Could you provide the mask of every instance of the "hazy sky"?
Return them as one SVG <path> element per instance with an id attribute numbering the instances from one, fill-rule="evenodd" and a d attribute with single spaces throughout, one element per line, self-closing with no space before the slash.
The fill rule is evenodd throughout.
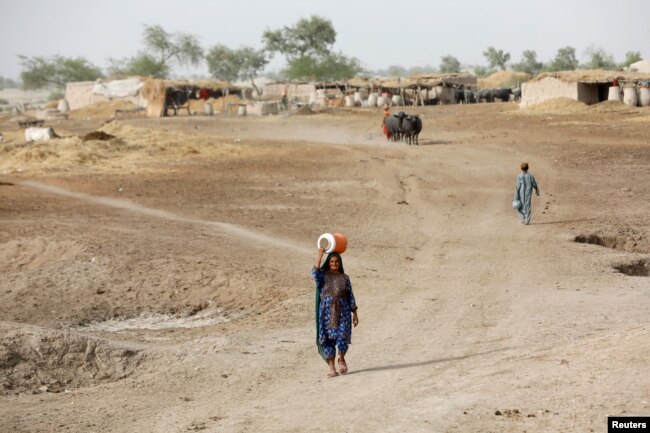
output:
<path id="1" fill-rule="evenodd" d="M 83 57 L 102 69 L 108 65 L 107 59 L 134 56 L 142 47 L 143 25 L 160 25 L 169 32 L 184 32 L 196 35 L 206 50 L 220 42 L 234 49 L 244 45 L 260 48 L 263 30 L 293 25 L 298 19 L 316 14 L 331 20 L 337 33 L 335 49 L 360 60 L 364 67 L 375 70 L 397 65 L 409 68 L 415 66 L 439 66 L 441 56 L 453 55 L 463 64 L 488 64 L 482 52 L 491 45 L 511 54 L 511 61 L 520 61 L 523 49 L 535 50 L 540 61 L 550 61 L 561 47 L 575 47 L 578 60 L 585 61 L 587 48 L 602 48 L 621 63 L 627 51 L 639 51 L 644 59 L 650 58 L 650 0 L 532 0 L 404 0 L 326 0 L 228 0 L 0 0 L 0 76 L 17 79 L 21 70 L 17 55 Z M 195 69 L 175 69 L 175 74 L 207 73 L 207 66 Z M 266 70 L 278 70 L 284 62 L 276 58 Z"/>

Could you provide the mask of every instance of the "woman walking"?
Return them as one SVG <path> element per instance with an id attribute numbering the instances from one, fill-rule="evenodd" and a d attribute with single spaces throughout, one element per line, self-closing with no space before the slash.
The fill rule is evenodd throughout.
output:
<path id="1" fill-rule="evenodd" d="M 352 325 L 357 326 L 358 322 L 357 307 L 352 290 L 350 279 L 344 272 L 341 255 L 337 253 L 330 253 L 321 266 L 322 258 L 324 254 L 324 249 L 320 247 L 311 273 L 316 283 L 316 312 L 317 346 L 322 357 L 328 364 L 329 368 L 327 378 L 338 376 L 335 363 L 337 348 L 339 356 L 338 361 L 339 372 L 344 375 L 348 370 L 345 358 L 351 339 Z"/>

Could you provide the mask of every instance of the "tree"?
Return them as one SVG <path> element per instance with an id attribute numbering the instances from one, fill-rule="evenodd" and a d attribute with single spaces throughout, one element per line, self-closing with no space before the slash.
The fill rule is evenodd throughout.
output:
<path id="1" fill-rule="evenodd" d="M 232 49 L 222 44 L 218 44 L 209 50 L 206 56 L 206 60 L 210 74 L 217 79 L 232 82 L 236 80 L 240 74 L 243 62 L 239 55 Z"/>
<path id="2" fill-rule="evenodd" d="M 602 48 L 589 47 L 585 51 L 585 53 L 590 60 L 584 65 L 586 69 L 616 69 L 616 64 L 612 55 L 608 53 Z"/>
<path id="3" fill-rule="evenodd" d="M 408 75 L 408 71 L 403 67 L 398 65 L 390 65 L 386 70 L 380 71 L 379 75 L 385 76 L 388 77 L 404 77 Z"/>
<path id="4" fill-rule="evenodd" d="M 362 70 L 357 59 L 345 57 L 342 53 L 333 53 L 332 48 L 336 40 L 336 32 L 330 20 L 316 16 L 312 16 L 308 19 L 302 18 L 293 26 L 275 30 L 266 30 L 263 34 L 262 39 L 266 50 L 271 56 L 277 53 L 285 55 L 288 65 L 284 72 L 289 79 L 310 80 L 319 81 L 345 79 L 350 78 Z"/>
<path id="5" fill-rule="evenodd" d="M 254 83 L 254 79 L 258 76 L 259 73 L 263 71 L 266 65 L 269 61 L 264 50 L 256 50 L 250 47 L 243 47 L 239 49 L 239 54 L 242 59 L 242 64 L 240 70 L 240 79 L 250 79 L 252 85 L 259 94 L 261 94 L 261 92 Z"/>
<path id="6" fill-rule="evenodd" d="M 551 71 L 563 71 L 574 70 L 578 67 L 578 62 L 575 55 L 575 48 L 569 46 L 559 49 L 553 61 L 549 65 L 548 69 Z"/>
<path id="7" fill-rule="evenodd" d="M 264 32 L 262 37 L 266 50 L 270 53 L 278 52 L 286 55 L 290 58 L 302 57 L 306 55 L 317 56 L 329 54 L 336 39 L 336 32 L 330 20 L 314 15 L 308 19 L 302 18 L 292 27 L 285 27 L 276 31 L 268 30 Z"/>
<path id="8" fill-rule="evenodd" d="M 18 83 L 14 80 L 13 79 L 7 78 L 0 76 L 0 89 L 9 88 L 16 88 L 20 87 Z"/>
<path id="9" fill-rule="evenodd" d="M 534 76 L 540 73 L 544 66 L 542 62 L 537 62 L 537 53 L 533 50 L 525 50 L 522 54 L 522 60 L 518 63 L 512 64 L 512 69 L 519 72 L 525 72 L 529 74 Z"/>
<path id="10" fill-rule="evenodd" d="M 643 60 L 639 51 L 631 51 L 626 53 L 626 58 L 624 62 L 621 66 L 625 67 L 629 67 L 632 64 L 641 60 Z"/>
<path id="11" fill-rule="evenodd" d="M 143 34 L 143 41 L 146 49 L 134 57 L 122 59 L 111 59 L 110 73 L 116 75 L 133 75 L 152 76 L 158 78 L 168 78 L 173 65 L 199 65 L 203 59 L 203 50 L 195 36 L 185 33 L 169 33 L 158 25 L 149 26 L 145 24 Z"/>
<path id="12" fill-rule="evenodd" d="M 283 73 L 291 80 L 320 81 L 348 80 L 352 78 L 362 71 L 361 67 L 358 60 L 354 58 L 349 58 L 340 53 L 330 53 L 323 56 L 314 56 L 306 55 L 288 60 L 288 66 Z"/>
<path id="13" fill-rule="evenodd" d="M 477 77 L 482 78 L 486 77 L 490 75 L 492 71 L 488 67 L 481 65 L 473 65 L 468 69 L 472 70 Z"/>
<path id="14" fill-rule="evenodd" d="M 24 89 L 37 89 L 53 85 L 63 88 L 68 82 L 83 81 L 92 81 L 103 77 L 101 69 L 93 65 L 86 59 L 82 57 L 74 58 L 70 58 L 59 56 L 55 56 L 51 58 L 37 57 L 28 57 L 19 55 L 20 63 L 23 68 L 21 74 L 21 78 Z"/>
<path id="15" fill-rule="evenodd" d="M 121 59 L 109 59 L 109 66 L 107 70 L 109 75 L 114 76 L 149 76 L 157 78 L 165 78 L 169 76 L 170 71 L 169 66 L 160 62 L 160 61 L 149 54 L 140 52 L 136 57 Z"/>
<path id="16" fill-rule="evenodd" d="M 510 59 L 510 53 L 504 53 L 503 50 L 496 50 L 494 47 L 490 46 L 483 53 L 487 60 L 490 68 L 498 67 L 502 70 L 506 70 L 506 64 Z"/>
<path id="17" fill-rule="evenodd" d="M 222 44 L 218 44 L 211 49 L 206 56 L 209 72 L 215 78 L 231 82 L 237 79 L 250 79 L 253 86 L 258 93 L 261 93 L 253 81 L 264 68 L 268 62 L 265 52 L 262 50 L 256 50 L 250 47 L 242 47 L 238 50 L 234 50 Z"/>
<path id="18" fill-rule="evenodd" d="M 181 65 L 199 65 L 203 57 L 203 51 L 196 37 L 190 34 L 184 33 L 175 33 L 171 34 L 167 32 L 159 25 L 149 26 L 145 25 L 144 36 L 144 42 L 146 47 L 154 53 L 158 54 L 158 59 L 161 64 L 167 65 L 171 62 L 175 62 Z"/>
<path id="19" fill-rule="evenodd" d="M 460 63 L 458 59 L 450 55 L 442 56 L 440 66 L 439 68 L 441 73 L 456 73 L 460 72 Z"/>

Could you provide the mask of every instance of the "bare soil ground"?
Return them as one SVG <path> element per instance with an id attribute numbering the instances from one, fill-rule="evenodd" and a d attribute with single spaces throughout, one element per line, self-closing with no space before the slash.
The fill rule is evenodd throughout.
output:
<path id="1" fill-rule="evenodd" d="M 0 119 L 5 140 L 0 146 L 0 426 L 2 432 L 327 432 L 576 432 L 605 431 L 607 415 L 650 415 L 650 334 L 648 314 L 650 303 L 650 176 L 649 111 L 606 103 L 584 108 L 566 103 L 524 111 L 510 103 L 407 108 L 422 115 L 424 127 L 419 146 L 387 142 L 379 135 L 380 109 L 335 109 L 311 115 L 294 114 L 261 118 L 220 115 L 108 121 L 105 115 L 80 111 L 51 124 L 62 139 L 28 145 L 10 118 Z M 330 380 L 316 350 L 313 319 L 314 285 L 309 275 L 319 234 L 336 230 L 347 234 L 350 244 L 343 257 L 360 309 L 348 358 L 350 373 Z M 522 226 L 510 206 L 520 162 L 528 161 L 543 193 L 534 199 L 532 225 Z"/>

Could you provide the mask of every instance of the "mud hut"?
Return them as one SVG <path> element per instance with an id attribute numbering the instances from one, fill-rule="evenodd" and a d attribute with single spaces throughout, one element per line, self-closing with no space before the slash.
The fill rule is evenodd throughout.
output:
<path id="1" fill-rule="evenodd" d="M 632 72 L 597 70 L 578 70 L 574 71 L 551 72 L 542 74 L 528 82 L 522 84 L 522 96 L 520 106 L 525 107 L 541 103 L 548 100 L 558 98 L 567 98 L 582 102 L 589 105 L 608 100 L 609 89 L 616 81 L 622 86 L 636 86 L 640 82 L 650 80 L 650 74 Z"/>

